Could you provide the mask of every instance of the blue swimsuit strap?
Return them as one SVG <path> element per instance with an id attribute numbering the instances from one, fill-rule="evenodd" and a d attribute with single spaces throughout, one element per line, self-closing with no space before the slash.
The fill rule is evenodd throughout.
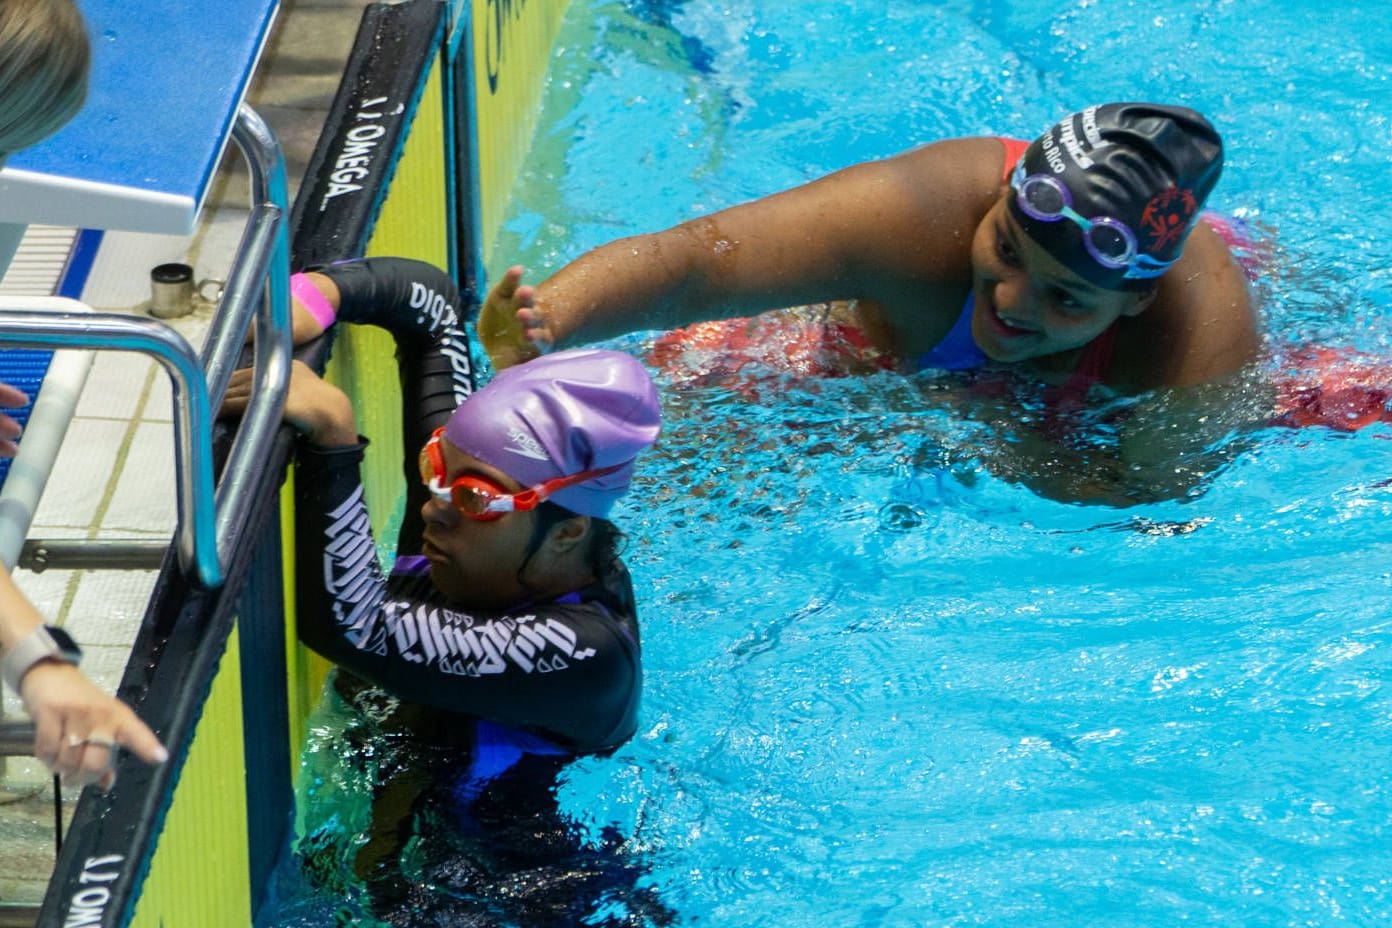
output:
<path id="1" fill-rule="evenodd" d="M 465 807 L 473 802 L 490 782 L 504 774 L 528 754 L 547 756 L 571 756 L 574 752 L 546 738 L 517 728 L 479 719 L 475 721 L 475 741 L 469 766 L 455 781 L 451 792 L 455 800 Z"/>
<path id="2" fill-rule="evenodd" d="M 918 358 L 917 369 L 936 369 L 952 371 L 975 370 L 985 365 L 988 359 L 972 338 L 971 328 L 974 309 L 974 293 L 969 293 L 965 305 L 951 329 L 943 339 L 929 351 Z"/>
<path id="3" fill-rule="evenodd" d="M 952 328 L 939 344 L 919 357 L 917 367 L 921 370 L 929 368 L 954 371 L 979 369 L 987 363 L 988 359 L 971 337 L 971 320 L 974 309 L 974 292 L 969 292 L 963 308 Z M 997 137 L 1004 149 L 1004 156 L 1001 183 L 1007 183 L 1016 164 L 1031 143 L 1025 140 L 1006 137 Z"/>

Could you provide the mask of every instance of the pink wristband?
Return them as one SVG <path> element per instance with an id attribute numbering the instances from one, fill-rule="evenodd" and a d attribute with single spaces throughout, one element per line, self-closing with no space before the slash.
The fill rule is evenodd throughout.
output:
<path id="1" fill-rule="evenodd" d="M 331 303 L 303 272 L 290 275 L 290 289 L 292 297 L 300 303 L 320 325 L 322 330 L 327 330 L 335 321 L 336 313 Z"/>

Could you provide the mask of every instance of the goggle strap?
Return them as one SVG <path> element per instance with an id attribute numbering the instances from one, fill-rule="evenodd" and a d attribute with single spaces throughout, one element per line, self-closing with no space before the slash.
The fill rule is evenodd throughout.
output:
<path id="1" fill-rule="evenodd" d="M 1178 257 L 1167 261 L 1160 261 L 1142 253 L 1138 253 L 1124 274 L 1123 278 L 1140 279 L 1147 279 L 1161 276 L 1178 261 Z"/>
<path id="2" fill-rule="evenodd" d="M 534 508 L 555 493 L 571 486 L 613 473 L 623 467 L 625 463 L 621 463 L 603 468 L 588 470 L 546 481 L 539 485 L 512 495 L 515 512 Z"/>
<path id="3" fill-rule="evenodd" d="M 552 479 L 513 494 L 495 497 L 486 504 L 485 512 L 503 512 L 526 511 L 533 509 L 556 492 L 577 484 L 613 473 L 625 466 L 625 462 L 601 468 L 593 469 Z M 444 430 L 443 426 L 434 431 L 425 448 L 435 472 L 426 483 L 430 492 L 440 499 L 453 499 L 453 489 L 445 487 L 440 473 L 443 469 L 443 457 L 438 448 L 438 441 Z"/>
<path id="4" fill-rule="evenodd" d="M 589 470 L 549 480 L 539 485 L 502 497 L 497 497 L 488 504 L 486 512 L 518 512 L 532 510 L 555 493 L 568 487 L 615 472 L 625 465 L 621 463 L 607 467 Z"/>

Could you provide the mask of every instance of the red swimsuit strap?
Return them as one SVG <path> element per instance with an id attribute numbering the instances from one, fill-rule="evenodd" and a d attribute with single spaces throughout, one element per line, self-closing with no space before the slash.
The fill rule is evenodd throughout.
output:
<path id="1" fill-rule="evenodd" d="M 1104 380 L 1110 368 L 1116 335 L 1116 324 L 1114 323 L 1085 346 L 1069 383 L 1069 388 L 1080 388 L 1084 391 L 1089 387 Z"/>
<path id="2" fill-rule="evenodd" d="M 1024 140 L 1002 137 L 997 137 L 1005 149 L 1005 161 L 1002 176 L 1002 183 L 1007 182 L 1018 161 L 1023 155 L 1031 143 Z"/>

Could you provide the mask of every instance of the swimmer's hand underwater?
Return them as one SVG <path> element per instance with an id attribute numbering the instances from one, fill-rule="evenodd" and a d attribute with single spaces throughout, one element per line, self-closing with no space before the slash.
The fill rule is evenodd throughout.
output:
<path id="1" fill-rule="evenodd" d="M 555 338 L 541 309 L 535 305 L 536 287 L 521 284 L 524 268 L 519 265 L 510 268 L 488 294 L 479 314 L 478 333 L 495 367 L 500 370 L 545 354 L 553 347 Z"/>

